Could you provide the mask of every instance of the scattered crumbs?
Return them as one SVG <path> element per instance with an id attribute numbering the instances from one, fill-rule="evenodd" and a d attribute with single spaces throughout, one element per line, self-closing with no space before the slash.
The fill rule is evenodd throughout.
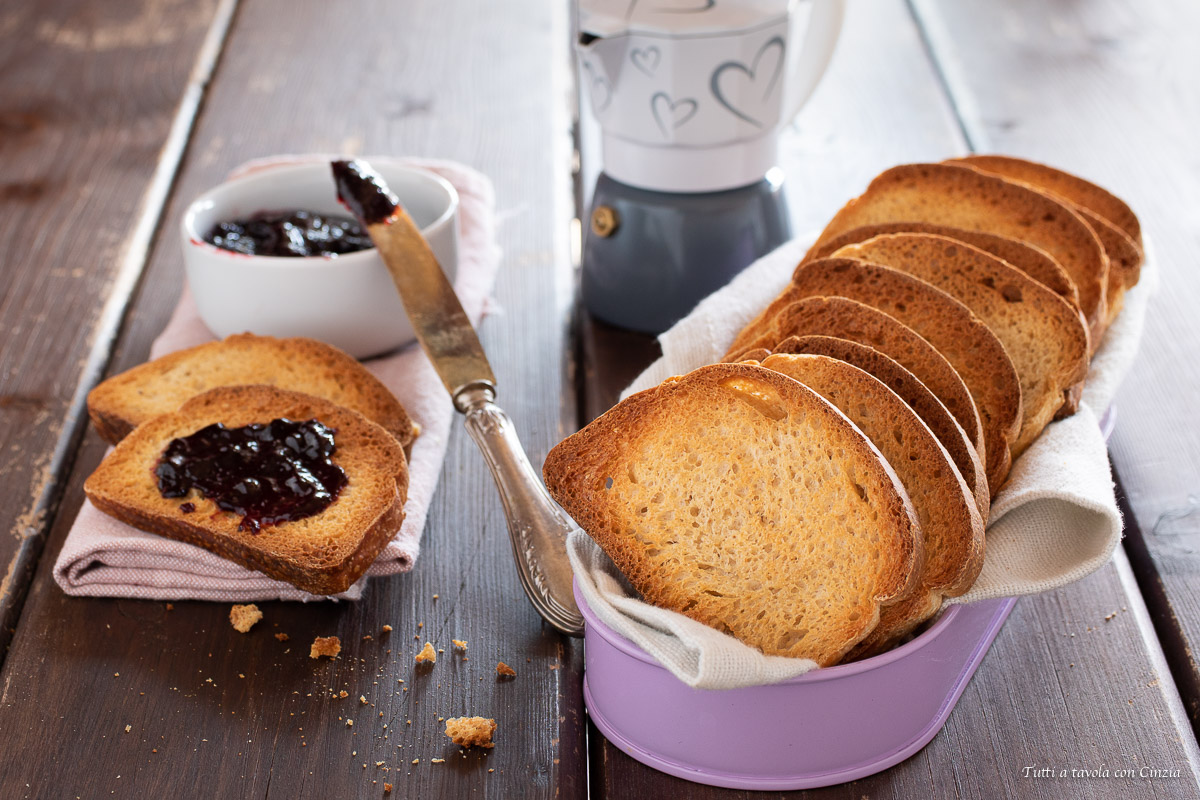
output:
<path id="1" fill-rule="evenodd" d="M 409 763 L 414 764 L 418 764 L 419 762 L 419 758 L 415 758 Z"/>
<path id="2" fill-rule="evenodd" d="M 384 783 L 384 790 L 385 794 L 390 794 L 393 788 L 392 783 Z"/>
<path id="3" fill-rule="evenodd" d="M 439 599 L 439 595 L 437 594 L 433 594 L 431 598 L 435 601 Z"/>
<path id="4" fill-rule="evenodd" d="M 281 642 L 288 641 L 289 637 L 287 633 L 280 632 L 274 634 L 274 638 Z"/>
<path id="5" fill-rule="evenodd" d="M 125 732 L 127 733 L 131 732 L 131 725 L 127 725 L 129 724 L 125 725 Z"/>
<path id="6" fill-rule="evenodd" d="M 114 677 L 119 677 L 119 672 L 114 672 Z"/>
<path id="7" fill-rule="evenodd" d="M 384 633 L 389 633 L 393 631 L 393 627 L 389 624 L 384 624 L 380 630 Z"/>
<path id="8" fill-rule="evenodd" d="M 238 673 L 238 677 L 242 679 L 246 678 L 244 677 L 246 676 L 242 673 Z"/>
<path id="9" fill-rule="evenodd" d="M 494 719 L 479 717 L 461 717 L 445 720 L 445 734 L 456 744 L 463 747 L 478 746 L 491 749 L 494 745 L 492 739 L 497 726 Z"/>
<path id="10" fill-rule="evenodd" d="M 466 640 L 453 639 L 452 642 L 455 647 L 465 652 L 467 650 L 468 644 Z"/>
<path id="11" fill-rule="evenodd" d="M 556 670 L 559 669 L 560 665 L 558 664 L 551 664 L 553 665 L 548 665 L 548 669 L 552 670 Z"/>
<path id="12" fill-rule="evenodd" d="M 156 754 L 158 752 L 157 748 L 153 748 L 152 751 L 152 753 Z"/>
<path id="13" fill-rule="evenodd" d="M 436 764 L 445 763 L 445 759 L 437 758 L 432 758 L 430 763 Z"/>
<path id="14" fill-rule="evenodd" d="M 347 691 L 345 690 L 341 690 L 338 694 L 337 696 L 344 699 L 345 698 L 349 696 Z"/>
<path id="15" fill-rule="evenodd" d="M 263 618 L 263 614 L 255 604 L 248 604 L 244 605 L 232 605 L 229 615 L 230 622 L 234 629 L 241 633 L 247 633 L 257 623 Z"/>
<path id="16" fill-rule="evenodd" d="M 516 670 L 502 661 L 497 663 L 496 670 L 499 676 L 506 677 L 516 677 Z"/>
<path id="17" fill-rule="evenodd" d="M 164 604 L 167 611 L 171 611 L 175 608 L 174 607 L 173 603 L 169 603 Z"/>
<path id="18" fill-rule="evenodd" d="M 331 658 L 335 657 L 340 653 L 341 647 L 339 636 L 331 636 L 329 637 L 316 637 L 313 642 L 310 649 L 310 658 L 318 658 L 323 656 Z"/>
<path id="19" fill-rule="evenodd" d="M 385 762 L 381 760 L 382 761 L 376 761 L 375 764 L 376 767 L 382 767 Z"/>
<path id="20" fill-rule="evenodd" d="M 346 726 L 348 727 L 352 727 L 354 723 L 355 722 L 351 719 L 346 719 Z"/>
<path id="21" fill-rule="evenodd" d="M 426 642 L 423 648 L 415 657 L 415 662 L 420 663 L 426 662 L 435 663 L 437 657 L 433 646 L 430 642 Z"/>
<path id="22" fill-rule="evenodd" d="M 363 642 L 364 641 L 368 641 L 373 639 L 372 635 L 368 634 L 362 637 Z"/>
<path id="23" fill-rule="evenodd" d="M 494 772 L 494 768 L 489 768 L 488 771 L 489 773 L 493 773 Z"/>
<path id="24" fill-rule="evenodd" d="M 359 700 L 361 705 L 367 705 L 368 702 L 364 695 L 360 695 Z"/>
<path id="25" fill-rule="evenodd" d="M 399 684 L 404 684 L 405 682 L 402 678 L 397 680 Z"/>
<path id="26" fill-rule="evenodd" d="M 1111 621 L 1118 614 L 1115 612 L 1108 615 L 1104 618 L 1104 621 L 1107 622 Z"/>

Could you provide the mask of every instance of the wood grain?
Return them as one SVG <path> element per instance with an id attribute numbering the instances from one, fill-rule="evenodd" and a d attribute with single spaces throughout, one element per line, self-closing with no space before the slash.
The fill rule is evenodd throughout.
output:
<path id="1" fill-rule="evenodd" d="M 61 478 L 79 442 L 83 388 L 95 381 L 107 361 L 112 341 L 131 294 L 159 209 L 147 200 L 167 186 L 181 151 L 171 145 L 172 126 L 187 129 L 195 107 L 181 102 L 189 85 L 205 79 L 203 68 L 193 72 L 202 43 L 219 9 L 216 0 L 185 4 L 167 19 L 158 17 L 163 3 L 152 0 L 110 7 L 98 18 L 95 3 L 65 2 L 8 5 L 0 13 L 0 251 L 0 421 L 0 523 L 0 655 L 2 659 L 62 490 Z"/>
<path id="2" fill-rule="evenodd" d="M 1200 427 L 1195 424 L 1194 398 L 1200 393 L 1200 375 L 1195 356 L 1200 349 L 1200 319 L 1194 311 L 1200 280 L 1195 263 L 1200 247 L 1200 189 L 1194 132 L 1200 123 L 1200 98 L 1195 89 L 1200 70 L 1200 52 L 1192 44 L 1192 33 L 1200 24 L 1200 4 L 1163 0 L 1129 5 L 1111 0 L 1088 2 L 1021 0 L 1006 2 L 924 0 L 917 4 L 967 125 L 980 148 L 1042 160 L 1095 180 L 1127 200 L 1139 215 L 1164 288 L 1152 301 L 1140 354 L 1116 399 L 1120 419 L 1109 446 L 1136 522 L 1128 531 L 1149 556 L 1141 575 L 1144 583 L 1160 582 L 1167 605 L 1151 611 L 1176 629 L 1174 636 L 1184 644 L 1173 659 L 1194 725 L 1200 726 L 1200 677 L 1195 656 L 1200 642 L 1200 452 Z"/>
<path id="3" fill-rule="evenodd" d="M 159 603 L 68 598 L 51 582 L 49 568 L 81 500 L 80 485 L 103 451 L 91 432 L 77 457 L 0 684 L 0 723 L 8 766 L 0 772 L 0 797 L 133 796 L 234 797 L 383 796 L 383 783 L 394 783 L 393 797 L 580 797 L 586 792 L 579 646 L 543 626 L 521 592 L 497 495 L 479 453 L 456 423 L 415 571 L 374 582 L 362 603 L 262 604 L 265 620 L 245 636 L 228 627 L 228 606 L 200 603 Z M 496 291 L 500 310 L 480 326 L 483 342 L 497 373 L 501 396 L 535 464 L 562 435 L 564 413 L 574 420 L 574 398 L 564 395 L 564 334 L 571 284 L 566 238 L 570 214 L 567 94 L 560 83 L 566 61 L 566 9 L 519 1 L 485 4 L 362 2 L 350 11 L 317 3 L 245 0 L 238 12 L 141 285 L 116 349 L 113 371 L 141 362 L 179 295 L 181 266 L 175 226 L 187 201 L 247 158 L 286 152 L 341 152 L 450 157 L 478 167 L 496 182 L 504 260 Z M 466 713 L 497 718 L 497 748 L 462 756 L 443 734 L 443 718 Z M 308 659 L 308 645 L 316 635 L 339 635 L 346 649 L 336 661 Z M 426 639 L 445 651 L 429 672 L 414 669 L 413 654 Z M 516 667 L 516 679 L 496 680 L 498 659 Z M 468 640 L 467 660 L 453 652 L 451 638 Z"/>
<path id="4" fill-rule="evenodd" d="M 1123 554 L 1115 562 L 1083 582 L 1053 593 L 1021 600 L 943 729 L 922 752 L 886 772 L 842 786 L 774 796 L 883 797 L 1192 797 L 1200 790 L 1195 742 L 1187 725 L 1180 700 Z M 785 167 L 797 233 L 820 226 L 879 171 L 898 162 L 937 159 L 966 149 L 963 130 L 945 96 L 939 63 L 928 60 L 919 28 L 900 3 L 851 4 L 841 43 L 828 75 L 785 139 Z M 594 796 L 610 798 L 677 796 L 708 798 L 762 795 L 702 787 L 665 776 L 633 760 L 605 740 L 593 726 L 591 772 Z M 1023 768 L 1134 769 L 1154 764 L 1179 771 L 1179 779 L 1112 781 L 1081 779 L 1065 781 L 1025 778 Z M 588 402 L 614 397 L 619 388 L 588 387 Z M 980 37 L 959 33 L 964 50 Z M 586 418 L 604 410 L 596 405 L 587 407 Z M 589 374 L 602 371 L 588 364 Z"/>

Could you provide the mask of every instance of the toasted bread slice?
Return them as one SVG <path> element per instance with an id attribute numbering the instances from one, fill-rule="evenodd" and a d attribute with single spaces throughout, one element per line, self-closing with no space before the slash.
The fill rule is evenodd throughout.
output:
<path id="1" fill-rule="evenodd" d="M 868 373 L 884 384 L 912 409 L 943 446 L 970 491 L 981 518 L 986 522 L 990 508 L 990 496 L 983 464 L 965 432 L 942 403 L 916 376 L 893 359 L 869 346 L 841 338 L 817 335 L 790 337 L 774 347 L 774 354 L 812 354 L 836 358 Z M 746 356 L 763 362 L 769 353 L 758 356 Z"/>
<path id="2" fill-rule="evenodd" d="M 750 364 L 709 365 L 630 397 L 551 450 L 542 472 L 551 494 L 599 544 L 648 602 L 683 614 L 732 635 L 767 654 L 811 658 L 821 665 L 833 664 L 877 625 L 880 607 L 909 594 L 924 562 L 920 531 L 910 502 L 893 470 L 866 437 L 836 409 L 807 387 L 778 373 Z"/>
<path id="3" fill-rule="evenodd" d="M 920 279 L 891 268 L 853 259 L 827 258 L 800 265 L 784 294 L 794 299 L 810 296 L 845 296 L 883 311 L 910 327 L 940 351 L 963 379 L 978 409 L 984 432 L 986 456 L 985 467 L 991 492 L 995 494 L 1007 475 L 1011 462 L 1010 448 L 1019 431 L 1022 417 L 1022 401 L 1019 377 L 1008 353 L 992 331 L 964 305 L 945 292 Z"/>
<path id="4" fill-rule="evenodd" d="M 858 243 L 882 234 L 913 232 L 939 235 L 964 242 L 987 252 L 1007 262 L 1065 299 L 1075 308 L 1079 308 L 1078 290 L 1066 271 L 1045 251 L 1027 242 L 1005 236 L 921 222 L 897 222 L 864 226 L 850 230 L 830 240 L 819 249 L 806 255 L 805 262 L 832 255 L 841 247 Z"/>
<path id="5" fill-rule="evenodd" d="M 974 401 L 961 377 L 940 352 L 909 327 L 877 309 L 844 297 L 809 297 L 781 308 L 769 321 L 759 339 L 750 341 L 750 354 L 743 350 L 731 353 L 725 360 L 739 360 L 756 357 L 756 352 L 765 357 L 789 337 L 812 335 L 834 336 L 871 347 L 896 361 L 915 375 L 937 397 L 963 428 L 980 459 L 986 463 L 986 451 L 982 424 Z"/>
<path id="6" fill-rule="evenodd" d="M 1126 204 L 1102 188 L 1068 173 L 1038 163 L 1005 156 L 972 156 L 947 162 L 961 163 L 1010 180 L 1021 182 L 1051 194 L 1081 214 L 1096 233 L 1108 257 L 1110 266 L 1106 291 L 1107 318 L 1110 323 L 1121 309 L 1125 290 L 1137 283 L 1144 258 L 1140 238 L 1140 224 Z M 1129 232 L 1121 226 L 1129 226 Z"/>
<path id="7" fill-rule="evenodd" d="M 960 301 L 987 325 L 1005 347 L 1020 377 L 1023 416 L 1019 433 L 1012 445 L 1013 458 L 1019 456 L 1064 405 L 1066 393 L 1086 378 L 1089 361 L 1088 333 L 1079 312 L 1051 291 L 1001 260 L 963 242 L 928 234 L 901 233 L 884 235 L 837 250 L 836 257 L 854 258 L 885 265 L 927 281 Z"/>
<path id="8" fill-rule="evenodd" d="M 831 239 L 854 228 L 874 224 L 905 221 L 927 222 L 1007 236 L 1028 242 L 1048 252 L 1067 271 L 1077 287 L 1081 309 L 1088 321 L 1093 347 L 1097 345 L 1104 330 L 1107 312 L 1106 295 L 1108 260 L 1099 239 L 1081 215 L 1047 193 L 968 166 L 953 164 L 909 164 L 889 169 L 874 179 L 864 194 L 848 203 L 826 227 L 812 249 L 820 249 Z"/>
<path id="9" fill-rule="evenodd" d="M 245 333 L 168 354 L 100 382 L 88 395 L 88 411 L 95 428 L 108 443 L 115 444 L 140 424 L 152 418 L 175 410 L 191 397 L 219 386 L 264 384 L 321 397 L 358 412 L 385 428 L 407 449 L 417 434 L 417 427 L 391 392 L 356 360 L 339 349 L 313 339 L 268 337 Z"/>
<path id="10" fill-rule="evenodd" d="M 986 171 L 1042 187 L 1054 194 L 1064 197 L 1076 205 L 1089 210 L 1118 228 L 1133 240 L 1140 250 L 1143 246 L 1140 222 L 1128 204 L 1107 190 L 1076 175 L 1033 161 L 1008 156 L 979 154 L 956 160 Z"/>
<path id="11" fill-rule="evenodd" d="M 118 443 L 84 484 L 85 494 L 98 509 L 137 528 L 203 547 L 218 555 L 315 594 L 332 594 L 345 591 L 360 577 L 403 523 L 409 473 L 401 447 L 391 433 L 359 414 L 317 397 L 267 386 L 233 386 L 214 389 L 192 398 L 176 411 L 146 421 Z M 344 471 L 349 481 L 332 504 L 314 516 L 263 527 L 259 533 L 239 529 L 241 518 L 194 491 L 182 498 L 166 498 L 159 492 L 154 471 L 169 442 L 219 422 L 234 428 L 281 418 L 300 420 L 316 419 L 336 431 L 332 461 Z"/>
<path id="12" fill-rule="evenodd" d="M 772 355 L 762 365 L 802 382 L 838 408 L 868 437 L 893 468 L 911 500 L 924 538 L 925 564 L 921 579 L 912 594 L 930 596 L 914 606 L 911 595 L 901 603 L 911 608 L 927 609 L 930 617 L 941 606 L 941 597 L 964 594 L 973 584 L 982 566 L 984 551 L 984 524 L 968 487 L 946 451 L 909 405 L 872 375 L 843 361 L 820 355 Z M 928 616 L 896 615 L 888 607 L 882 610 L 879 624 L 867 640 L 892 641 L 910 632 Z"/>

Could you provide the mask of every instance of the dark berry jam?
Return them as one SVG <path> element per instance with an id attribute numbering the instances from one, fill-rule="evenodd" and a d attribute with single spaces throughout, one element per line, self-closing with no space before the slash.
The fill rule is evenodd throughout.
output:
<path id="1" fill-rule="evenodd" d="M 194 489 L 222 509 L 243 516 L 238 530 L 259 533 L 262 527 L 316 515 L 332 504 L 348 481 L 345 472 L 330 460 L 335 451 L 334 430 L 315 420 L 299 422 L 277 418 L 271 422 L 230 429 L 220 423 L 210 425 L 186 437 L 174 439 L 167 445 L 155 469 L 160 494 L 167 498 L 183 497 Z"/>
<path id="2" fill-rule="evenodd" d="M 246 255 L 296 257 L 319 256 L 335 256 L 372 248 L 374 244 L 362 227 L 352 219 L 301 210 L 284 212 L 259 212 L 245 219 L 218 223 L 205 237 L 206 241 L 222 249 Z"/>
<path id="3" fill-rule="evenodd" d="M 398 198 L 387 186 L 383 178 L 365 162 L 356 160 L 352 161 L 333 161 L 331 167 L 339 199 L 355 216 L 369 225 L 384 222 L 395 214 L 399 203 Z"/>

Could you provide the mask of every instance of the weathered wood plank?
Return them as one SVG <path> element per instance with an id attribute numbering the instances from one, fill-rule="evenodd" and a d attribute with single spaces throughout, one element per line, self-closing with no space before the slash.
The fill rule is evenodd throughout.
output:
<path id="1" fill-rule="evenodd" d="M 1125 198 L 1138 213 L 1160 269 L 1162 289 L 1154 300 L 1138 360 L 1118 395 L 1119 421 L 1109 447 L 1124 484 L 1135 523 L 1128 530 L 1148 556 L 1142 582 L 1160 582 L 1167 605 L 1150 609 L 1184 646 L 1172 658 L 1193 724 L 1200 727 L 1200 676 L 1195 657 L 1200 640 L 1200 439 L 1193 402 L 1200 388 L 1195 355 L 1200 349 L 1200 319 L 1193 308 L 1200 289 L 1194 254 L 1200 251 L 1200 218 L 1193 211 L 1200 203 L 1194 130 L 1200 123 L 1196 91 L 1200 55 L 1187 38 L 1200 24 L 1200 5 L 1162 0 L 1130 6 L 1117 2 L 950 2 L 923 0 L 917 4 L 957 95 L 968 94 L 965 119 L 979 147 L 1044 160 L 1095 180 Z"/>
<path id="2" fill-rule="evenodd" d="M 81 500 L 80 485 L 103 450 L 92 433 L 85 438 L 0 684 L 0 723 L 8 766 L 0 772 L 0 796 L 140 795 L 212 796 L 383 796 L 383 782 L 393 783 L 397 797 L 579 797 L 586 792 L 579 646 L 543 626 L 519 589 L 499 500 L 475 447 L 456 425 L 414 573 L 374 582 L 361 604 L 262 604 L 267 619 L 246 637 L 232 632 L 224 605 L 197 603 L 164 604 L 66 598 L 50 580 L 49 565 Z M 473 4 L 363 2 L 350 11 L 325 4 L 246 0 L 237 16 L 113 363 L 114 371 L 141 361 L 178 295 L 182 270 L 175 226 L 185 203 L 244 159 L 273 153 L 347 151 L 451 157 L 485 170 L 496 183 L 505 257 L 496 292 L 503 310 L 484 322 L 480 333 L 497 372 L 504 401 L 535 463 L 562 436 L 563 332 L 571 285 L 566 241 L 569 217 L 569 121 L 561 78 L 566 61 L 566 9 L 528 2 Z M 441 718 L 467 713 L 496 717 L 497 748 L 463 758 L 443 735 Z M 347 650 L 337 662 L 311 661 L 306 650 L 314 635 L 339 634 Z M 430 672 L 414 671 L 414 648 L 427 639 L 446 649 Z M 496 680 L 498 659 L 517 667 L 516 680 Z M 451 637 L 469 641 L 468 661 L 454 655 Z"/>
<path id="3" fill-rule="evenodd" d="M 233 3 L 213 0 L 190 4 L 163 19 L 161 1 L 121 5 L 109 4 L 100 19 L 95 4 L 68 2 L 8 5 L 0 14 L 0 268 L 0 484 L 0 660 L 7 645 L 62 490 L 60 479 L 80 441 L 83 394 L 107 364 L 115 334 L 142 266 L 161 205 L 182 152 L 204 80 L 214 55 Z M 201 54 L 206 33 L 211 41 Z"/>
<path id="4" fill-rule="evenodd" d="M 918 755 L 883 773 L 860 781 L 806 794 L 834 797 L 1112 797 L 1191 797 L 1198 791 L 1196 751 L 1171 676 L 1166 667 L 1124 556 L 1084 582 L 1044 596 L 1021 600 L 941 733 Z M 927 60 L 919 30 L 900 3 L 850 4 L 844 37 L 828 76 L 787 137 L 784 163 L 798 233 L 819 226 L 882 169 L 903 161 L 938 159 L 966 149 L 963 130 L 945 98 L 938 65 Z M 653 772 L 606 743 L 592 748 L 592 777 L 597 797 L 659 796 L 730 797 L 740 794 L 696 786 Z M 1023 776 L 1026 768 L 1086 769 L 1155 767 L 1179 771 L 1179 777 L 1156 780 L 1046 780 Z M 989 27 L 981 23 L 971 38 L 961 31 L 959 46 L 969 51 Z M 620 387 L 588 390 L 586 398 L 613 398 Z M 586 410 L 592 415 L 604 410 L 597 403 Z M 593 741 L 604 741 L 593 727 Z"/>

